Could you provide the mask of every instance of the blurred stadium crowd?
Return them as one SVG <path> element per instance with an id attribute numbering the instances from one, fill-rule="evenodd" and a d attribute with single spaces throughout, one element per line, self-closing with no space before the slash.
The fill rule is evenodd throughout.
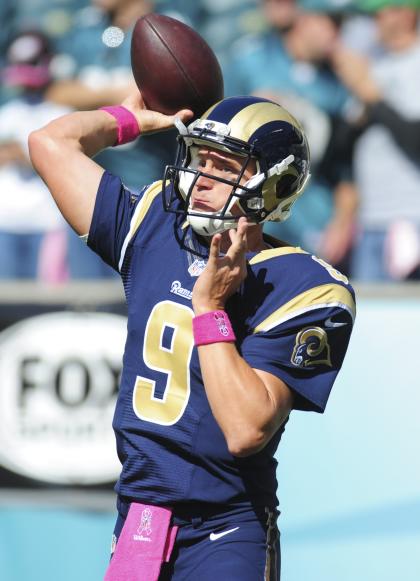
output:
<path id="1" fill-rule="evenodd" d="M 116 275 L 71 232 L 52 203 L 44 185 L 31 168 L 27 150 L 27 137 L 31 130 L 70 110 L 86 110 L 121 102 L 133 86 L 130 67 L 130 33 L 136 19 L 154 10 L 183 20 L 201 33 L 216 52 L 224 71 L 226 95 L 255 94 L 280 102 L 301 121 L 306 131 L 312 152 L 312 178 L 305 195 L 295 204 L 291 220 L 283 224 L 267 224 L 267 232 L 317 254 L 357 281 L 381 282 L 420 279 L 420 49 L 418 17 L 419 0 L 20 0 L 1 0 L 0 65 L 0 280 L 26 278 L 60 285 L 70 280 L 112 278 Z M 102 152 L 97 159 L 105 168 L 121 177 L 133 189 L 161 178 L 165 164 L 174 161 L 175 132 L 144 137 L 120 148 Z"/>

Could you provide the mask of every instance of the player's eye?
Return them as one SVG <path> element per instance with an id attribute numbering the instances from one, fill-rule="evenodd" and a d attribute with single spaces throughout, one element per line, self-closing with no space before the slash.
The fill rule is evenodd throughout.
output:
<path id="1" fill-rule="evenodd" d="M 224 173 L 229 173 L 234 175 L 238 175 L 238 173 L 239 173 L 237 169 L 229 165 L 225 165 L 221 167 L 221 168 Z"/>

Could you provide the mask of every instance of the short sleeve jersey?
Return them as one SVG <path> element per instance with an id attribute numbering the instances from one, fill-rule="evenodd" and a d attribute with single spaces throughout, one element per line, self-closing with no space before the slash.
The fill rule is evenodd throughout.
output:
<path id="1" fill-rule="evenodd" d="M 113 423 L 122 470 L 116 489 L 121 496 L 153 504 L 175 506 L 179 503 L 213 503 L 226 506 L 275 506 L 277 485 L 275 453 L 283 430 L 283 425 L 262 451 L 244 458 L 236 458 L 229 452 L 224 436 L 211 411 L 203 383 L 192 331 L 193 312 L 191 302 L 193 286 L 205 265 L 206 247 L 190 229 L 180 226 L 176 214 L 164 212 L 161 196 L 162 182 L 157 182 L 137 193 L 129 192 L 118 179 L 105 171 L 99 188 L 88 243 L 107 263 L 120 271 L 123 280 L 128 308 L 128 329 L 119 394 Z M 248 274 L 238 291 L 225 305 L 235 330 L 237 350 L 251 367 L 269 372 L 281 378 L 295 393 L 295 408 L 322 412 L 346 352 L 355 314 L 354 294 L 345 277 L 320 260 L 298 248 L 282 247 L 248 254 Z"/>

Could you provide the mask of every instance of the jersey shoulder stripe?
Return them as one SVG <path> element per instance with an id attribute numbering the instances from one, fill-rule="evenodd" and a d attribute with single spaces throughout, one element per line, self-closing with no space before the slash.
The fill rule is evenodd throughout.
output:
<path id="1" fill-rule="evenodd" d="M 309 254 L 307 252 L 298 247 L 285 246 L 285 247 L 274 248 L 261 251 L 248 261 L 250 265 L 255 265 L 259 263 L 276 257 L 289 255 L 294 254 Z"/>
<path id="2" fill-rule="evenodd" d="M 128 245 L 138 230 L 146 216 L 154 200 L 162 191 L 162 180 L 150 184 L 144 192 L 137 206 L 130 223 L 130 228 L 122 246 L 119 263 L 119 270 L 121 271 Z"/>
<path id="3" fill-rule="evenodd" d="M 341 284 L 325 284 L 311 288 L 297 295 L 276 310 L 254 328 L 253 333 L 266 332 L 283 323 L 288 320 L 313 310 L 331 307 L 339 307 L 347 311 L 351 316 L 354 321 L 356 313 L 355 302 L 352 295 L 348 289 Z"/>

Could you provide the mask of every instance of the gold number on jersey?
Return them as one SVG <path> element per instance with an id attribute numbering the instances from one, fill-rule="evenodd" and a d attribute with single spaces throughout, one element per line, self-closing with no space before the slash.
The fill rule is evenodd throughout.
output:
<path id="1" fill-rule="evenodd" d="M 145 377 L 138 376 L 134 387 L 133 398 L 133 405 L 134 411 L 139 418 L 143 420 L 163 425 L 173 425 L 182 417 L 190 395 L 190 372 L 189 368 L 193 346 L 192 321 L 194 314 L 191 308 L 171 301 L 164 301 L 156 304 L 150 315 L 146 326 L 143 350 L 143 358 L 146 365 L 151 369 L 166 375 L 166 384 L 162 398 L 156 397 L 155 392 L 156 382 Z M 162 345 L 162 340 L 166 328 L 172 329 L 171 345 L 167 348 Z"/>
<path id="2" fill-rule="evenodd" d="M 338 281 L 348 284 L 349 282 L 348 278 L 339 271 L 336 269 L 331 265 L 322 259 L 312 255 L 312 259 L 319 263 L 322 266 L 327 270 L 331 277 Z"/>

